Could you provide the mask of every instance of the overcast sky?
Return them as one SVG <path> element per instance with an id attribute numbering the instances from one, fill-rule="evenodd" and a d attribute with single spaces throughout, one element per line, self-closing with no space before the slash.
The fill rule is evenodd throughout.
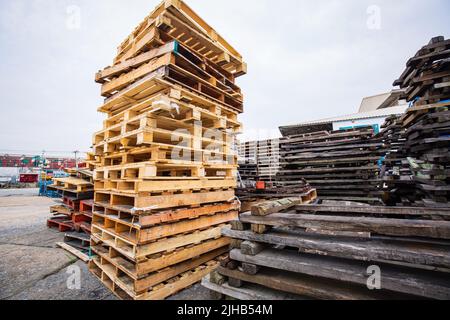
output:
<path id="1" fill-rule="evenodd" d="M 276 135 L 278 126 L 356 112 L 362 98 L 390 90 L 393 82 L 402 72 L 407 59 L 435 35 L 450 36 L 449 20 L 450 2 L 446 0 L 343 0 L 339 1 L 265 0 L 186 0 L 188 4 L 234 46 L 243 56 L 248 65 L 248 75 L 237 79 L 245 95 L 245 113 L 240 117 L 246 128 L 245 137 Z M 37 153 L 42 150 L 53 151 L 89 151 L 92 133 L 101 129 L 104 116 L 96 111 L 102 102 L 99 85 L 94 82 L 94 72 L 112 63 L 117 47 L 142 19 L 158 4 L 160 0 L 0 0 L 0 87 L 1 97 L 0 152 Z"/>

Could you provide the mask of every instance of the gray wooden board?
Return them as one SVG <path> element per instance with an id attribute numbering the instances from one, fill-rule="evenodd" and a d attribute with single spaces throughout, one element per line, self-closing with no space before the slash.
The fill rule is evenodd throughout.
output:
<path id="1" fill-rule="evenodd" d="M 401 239 L 385 240 L 323 236 L 294 231 L 282 231 L 274 230 L 264 234 L 257 234 L 250 231 L 237 231 L 225 229 L 222 232 L 223 235 L 231 238 L 274 245 L 279 245 L 297 248 L 305 252 L 337 257 L 353 259 L 364 261 L 391 261 L 404 262 L 410 264 L 437 267 L 450 268 L 450 243 L 447 245 L 401 241 Z"/>
<path id="2" fill-rule="evenodd" d="M 263 217 L 253 216 L 249 213 L 244 213 L 240 215 L 240 220 L 245 223 L 273 226 L 295 227 L 324 230 L 333 231 L 368 232 L 382 235 L 397 236 L 409 236 L 424 237 L 440 239 L 450 239 L 450 221 L 440 221 L 418 220 L 399 219 L 383 218 L 361 217 L 334 216 L 298 214 L 292 213 L 278 213 Z"/>
<path id="3" fill-rule="evenodd" d="M 282 272 L 278 270 L 270 268 L 262 268 L 257 275 L 249 275 L 237 270 L 230 270 L 219 266 L 217 271 L 222 275 L 228 277 L 236 278 L 246 282 L 253 283 L 273 289 L 322 300 L 386 300 L 411 298 L 411 296 L 383 291 L 376 291 L 370 290 L 366 287 L 328 279 L 322 279 L 301 274 L 286 271 Z"/>
<path id="4" fill-rule="evenodd" d="M 239 261 L 282 270 L 318 277 L 331 279 L 363 285 L 367 285 L 369 277 L 368 269 L 372 265 L 367 262 L 355 261 L 315 255 L 300 254 L 294 251 L 270 249 L 264 251 L 255 256 L 247 256 L 242 254 L 239 250 L 235 249 L 230 252 L 231 259 Z M 382 289 L 426 298 L 447 300 L 450 299 L 450 277 L 446 274 L 409 268 L 403 268 L 382 264 L 378 264 L 381 270 L 381 283 Z"/>
<path id="5" fill-rule="evenodd" d="M 450 209 L 435 209 L 415 207 L 394 207 L 372 206 L 367 206 L 363 207 L 359 206 L 333 205 L 334 206 L 324 205 L 298 205 L 295 207 L 298 212 L 302 212 L 329 213 L 352 214 L 361 214 L 365 215 L 370 214 L 397 215 L 416 216 L 439 216 L 446 217 L 450 218 Z"/>
<path id="6" fill-rule="evenodd" d="M 240 288 L 231 287 L 227 282 L 221 285 L 215 284 L 209 281 L 209 276 L 202 279 L 202 286 L 208 289 L 222 294 L 229 297 L 239 300 L 250 300 L 248 301 L 257 300 L 267 301 L 274 300 L 304 300 L 306 299 L 292 294 L 281 292 L 271 289 L 257 285 L 248 283 L 244 286 Z"/>

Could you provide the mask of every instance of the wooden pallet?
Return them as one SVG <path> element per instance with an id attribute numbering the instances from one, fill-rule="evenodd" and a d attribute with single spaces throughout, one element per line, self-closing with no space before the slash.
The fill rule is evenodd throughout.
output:
<path id="1" fill-rule="evenodd" d="M 128 258 L 115 249 L 104 244 L 92 246 L 92 251 L 99 256 L 109 261 L 120 270 L 132 278 L 136 280 L 146 277 L 149 274 L 176 264 L 189 260 L 193 257 L 197 257 L 212 251 L 223 249 L 223 254 L 227 251 L 226 247 L 230 244 L 230 239 L 222 237 L 223 238 L 214 239 L 201 242 L 200 243 L 178 248 L 174 251 L 169 251 L 156 254 L 141 258 L 136 261 Z"/>
<path id="2" fill-rule="evenodd" d="M 383 141 L 379 136 L 375 136 L 372 127 L 351 130 L 330 132 L 326 131 L 284 137 L 280 141 L 280 168 L 275 179 L 279 185 L 287 186 L 302 178 L 307 180 L 313 188 L 316 188 L 320 197 L 357 197 L 366 202 L 371 202 L 373 198 L 378 198 L 381 202 L 383 198 L 382 181 L 380 177 L 380 163 L 382 156 L 386 154 Z"/>
<path id="3" fill-rule="evenodd" d="M 105 100 L 105 103 L 99 109 L 99 111 L 109 113 L 110 117 L 117 115 L 129 109 L 133 110 L 138 107 L 146 106 L 162 94 L 163 94 L 182 102 L 188 102 L 194 105 L 212 112 L 219 109 L 229 115 L 234 114 L 233 118 L 237 117 L 238 111 L 233 106 L 226 102 L 221 101 L 213 97 L 205 95 L 197 91 L 188 89 L 181 86 L 175 86 L 164 77 L 165 73 L 160 69 L 148 75 L 116 94 Z"/>
<path id="4" fill-rule="evenodd" d="M 315 255 L 300 255 L 295 252 L 283 251 L 271 249 L 266 250 L 254 256 L 246 255 L 242 254 L 240 250 L 231 250 L 230 255 L 232 259 L 245 263 L 297 273 L 305 274 L 310 276 L 343 281 L 362 286 L 367 286 L 367 270 L 371 263 L 356 263 L 346 260 L 323 257 Z M 424 271 L 409 271 L 394 266 L 378 264 L 383 271 L 383 278 L 384 280 L 383 289 L 409 295 L 420 295 L 423 297 L 433 299 L 448 299 L 450 295 L 450 288 L 448 283 L 445 279 L 449 276 L 446 274 L 435 273 Z M 411 280 L 407 282 L 403 281 L 406 278 Z"/>
<path id="5" fill-rule="evenodd" d="M 323 235 L 310 233 L 299 231 L 280 231 L 276 230 L 268 232 L 264 234 L 260 234 L 249 231 L 227 230 L 222 231 L 224 235 L 231 238 L 260 243 L 298 248 L 302 253 L 315 252 L 324 256 L 343 258 L 350 258 L 361 261 L 392 261 L 425 267 L 445 268 L 450 269 L 450 259 L 446 253 L 448 246 L 444 245 L 439 245 L 439 242 L 425 241 L 397 238 L 388 239 L 374 236 L 365 239 L 366 234 L 360 233 L 360 237 L 337 239 L 331 235 Z"/>
<path id="6" fill-rule="evenodd" d="M 232 229 L 223 230 L 223 235 L 232 238 L 232 248 L 229 259 L 223 262 L 218 270 L 218 276 L 213 276 L 216 285 L 221 286 L 224 280 L 232 287 L 243 288 L 251 284 L 274 290 L 307 296 L 316 299 L 342 299 L 346 300 L 375 299 L 379 300 L 408 299 L 448 299 L 450 288 L 447 280 L 450 270 L 450 261 L 447 253 L 450 247 L 448 235 L 449 225 L 449 209 L 442 209 L 387 207 L 376 207 L 365 204 L 326 201 L 325 204 L 300 205 L 289 199 L 269 206 L 261 204 L 253 207 L 251 213 L 243 213 L 238 221 L 233 222 Z M 379 266 L 382 271 L 382 290 L 369 290 L 367 286 L 367 271 L 369 266 Z M 412 280 L 404 282 L 405 278 Z"/>
<path id="7" fill-rule="evenodd" d="M 132 194 L 109 192 L 104 191 L 95 193 L 95 202 L 112 206 L 118 206 L 139 211 L 159 210 L 168 208 L 188 206 L 203 204 L 208 204 L 220 202 L 226 202 L 233 201 L 235 197 L 234 190 L 230 189 L 231 190 L 212 190 L 214 191 L 203 190 L 200 192 L 194 192 L 192 191 L 180 193 L 173 192 L 161 193 L 143 193 L 132 195 Z"/>
<path id="8" fill-rule="evenodd" d="M 122 111 L 109 116 L 103 123 L 103 129 L 107 129 L 126 122 L 132 119 L 137 119 L 143 117 L 144 115 L 163 118 L 161 119 L 172 119 L 187 124 L 191 124 L 195 121 L 199 123 L 203 127 L 209 129 L 228 129 L 238 133 L 243 125 L 237 119 L 237 113 L 233 111 L 228 110 L 220 105 L 212 103 L 206 103 L 203 101 L 190 101 L 180 100 L 182 93 L 174 89 L 169 89 L 167 93 L 158 93 L 151 96 L 137 104 L 133 105 Z"/>
<path id="9" fill-rule="evenodd" d="M 53 217 L 55 218 L 48 219 L 47 222 L 47 227 L 50 228 L 54 228 L 58 229 L 59 232 L 64 232 L 73 231 L 75 228 L 73 221 L 69 219 L 66 217 Z"/>
<path id="10" fill-rule="evenodd" d="M 224 77 L 216 70 L 210 68 L 205 70 L 204 65 L 204 61 L 182 46 L 178 46 L 177 51 L 168 52 L 145 63 L 132 70 L 117 77 L 111 79 L 103 84 L 101 92 L 103 96 L 107 97 L 119 91 L 145 75 L 152 72 L 161 67 L 166 66 L 180 73 L 185 76 L 188 75 L 191 81 L 194 79 L 211 90 L 219 92 L 230 99 L 242 100 L 242 96 L 239 88 L 235 84 Z"/>
<path id="11" fill-rule="evenodd" d="M 168 224 L 159 225 L 147 228 L 141 228 L 141 226 L 137 224 L 123 220 L 112 218 L 94 213 L 92 224 L 92 231 L 98 233 L 106 233 L 126 240 L 136 245 L 149 243 L 159 239 L 187 233 L 197 230 L 202 230 L 210 227 L 227 223 L 238 218 L 238 211 L 231 211 L 224 213 L 219 213 L 209 216 L 203 216 L 197 219 L 185 220 Z"/>
<path id="12" fill-rule="evenodd" d="M 53 183 L 52 188 L 66 191 L 70 191 L 78 193 L 83 193 L 93 191 L 92 184 L 89 182 L 83 179 L 73 178 L 74 177 L 71 177 L 67 178 L 55 178 L 53 179 L 54 185 Z"/>
<path id="13" fill-rule="evenodd" d="M 229 228 L 229 225 L 221 225 L 204 230 L 197 230 L 191 233 L 165 238 L 161 238 L 154 242 L 144 245 L 137 245 L 125 238 L 108 231 L 97 229 L 93 227 L 91 238 L 94 243 L 93 247 L 98 243 L 103 243 L 108 246 L 112 247 L 130 260 L 145 259 L 149 256 L 159 253 L 173 250 L 212 239 L 216 239 L 220 238 L 222 229 Z"/>
<path id="14" fill-rule="evenodd" d="M 94 173 L 95 181 L 110 180 L 182 180 L 197 179 L 214 178 L 218 179 L 223 178 L 234 178 L 237 166 L 225 164 L 219 164 L 211 165 L 207 164 L 191 163 L 187 161 L 183 163 L 172 164 L 152 162 L 148 162 L 143 162 L 112 166 L 106 166 L 96 169 Z"/>
<path id="15" fill-rule="evenodd" d="M 200 282 L 203 277 L 218 267 L 218 261 L 209 261 L 201 265 L 190 270 L 180 272 L 180 270 L 185 270 L 188 265 L 178 265 L 178 267 L 161 274 L 153 279 L 151 279 L 147 282 L 154 285 L 147 290 L 144 290 L 137 294 L 134 290 L 134 285 L 125 277 L 120 277 L 116 275 L 116 271 L 113 266 L 107 263 L 103 264 L 100 259 L 96 258 L 89 263 L 90 271 L 95 275 L 117 296 L 121 299 L 144 300 L 162 300 L 169 297 L 186 288 Z M 202 259 L 192 261 L 189 265 L 198 265 Z"/>
<path id="16" fill-rule="evenodd" d="M 126 60 L 149 47 L 149 43 L 155 42 L 159 44 L 163 41 L 157 35 L 170 34 L 191 49 L 215 64 L 220 65 L 231 73 L 233 69 L 237 70 L 232 74 L 236 77 L 245 73 L 241 55 L 213 29 L 191 9 L 183 1 L 165 1 L 150 14 L 120 46 L 115 62 Z"/>
<path id="17" fill-rule="evenodd" d="M 450 41 L 446 40 L 442 37 L 437 37 L 430 40 L 429 44 L 421 48 L 407 63 L 407 67 L 398 80 L 394 81 L 394 86 L 399 86 L 405 90 L 405 98 L 409 101 L 416 100 L 415 105 L 424 105 L 436 103 L 447 100 L 450 96 L 449 87 L 448 83 L 450 79 L 450 70 L 448 60 L 450 56 Z"/>
<path id="18" fill-rule="evenodd" d="M 224 212 L 237 211 L 240 209 L 240 204 L 237 200 L 232 202 L 218 203 L 200 205 L 188 207 L 173 208 L 162 210 L 134 210 L 97 203 L 94 206 L 93 212 L 99 215 L 103 215 L 114 219 L 118 219 L 124 221 L 132 221 L 143 228 L 162 224 L 176 222 L 187 219 L 195 219 L 199 217 L 211 215 Z"/>

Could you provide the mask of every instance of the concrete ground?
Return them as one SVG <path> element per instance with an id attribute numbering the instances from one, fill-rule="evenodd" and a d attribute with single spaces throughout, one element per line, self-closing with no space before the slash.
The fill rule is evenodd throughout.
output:
<path id="1" fill-rule="evenodd" d="M 115 300 L 115 296 L 109 292 L 98 279 L 89 272 L 86 264 L 64 250 L 56 247 L 55 243 L 63 241 L 64 234 L 46 227 L 46 221 L 50 216 L 49 207 L 56 202 L 51 199 L 37 196 L 38 189 L 19 189 L 15 190 L 0 190 L 0 300 Z M 200 285 L 196 285 L 169 299 L 176 300 L 205 300 L 209 298 L 209 291 Z M 74 278 L 73 274 L 80 274 L 79 289 L 78 282 Z"/>

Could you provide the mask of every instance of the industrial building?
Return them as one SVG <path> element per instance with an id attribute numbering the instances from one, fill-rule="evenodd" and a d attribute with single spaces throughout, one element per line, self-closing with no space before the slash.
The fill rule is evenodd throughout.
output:
<path id="1" fill-rule="evenodd" d="M 400 99 L 403 93 L 404 95 L 404 90 L 393 90 L 389 92 L 372 96 L 363 99 L 357 113 L 312 121 L 303 122 L 295 125 L 285 126 L 281 126 L 280 130 L 283 136 L 285 136 L 322 131 L 332 131 L 345 130 L 369 126 L 373 126 L 376 133 L 379 133 L 381 127 L 389 116 L 403 114 L 406 110 L 408 105 L 405 100 Z"/>

